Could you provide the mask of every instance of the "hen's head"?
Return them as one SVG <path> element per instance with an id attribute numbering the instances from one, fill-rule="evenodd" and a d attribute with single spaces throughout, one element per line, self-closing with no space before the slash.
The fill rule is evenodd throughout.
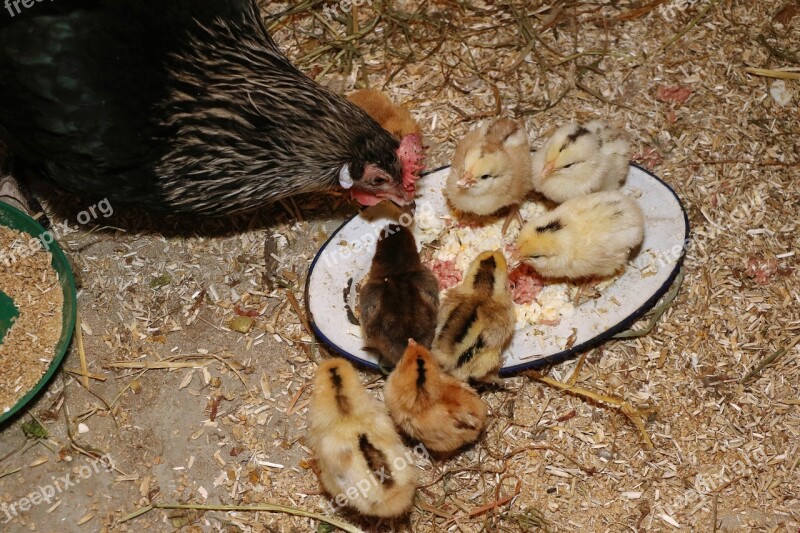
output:
<path id="1" fill-rule="evenodd" d="M 344 164 L 339 173 L 339 182 L 342 187 L 350 190 L 353 198 L 363 205 L 369 206 L 374 205 L 385 199 L 390 200 L 399 205 L 406 205 L 413 201 L 415 193 L 415 182 L 419 177 L 419 173 L 424 167 L 424 152 L 419 134 L 406 135 L 399 144 L 388 132 L 386 134 L 363 140 L 359 158 L 351 164 Z"/>

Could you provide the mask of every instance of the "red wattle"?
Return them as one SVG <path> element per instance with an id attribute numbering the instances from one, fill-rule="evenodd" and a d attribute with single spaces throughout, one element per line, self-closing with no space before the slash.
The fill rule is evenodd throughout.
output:
<path id="1" fill-rule="evenodd" d="M 367 206 L 372 206 L 377 204 L 382 201 L 382 199 L 370 193 L 357 189 L 351 189 L 351 196 L 358 202 L 362 205 Z"/>
<path id="2" fill-rule="evenodd" d="M 425 151 L 422 145 L 421 138 L 418 134 L 408 134 L 401 140 L 401 144 L 397 151 L 397 154 L 403 169 L 403 187 L 407 194 L 413 197 L 415 190 L 415 183 L 419 178 L 419 174 L 424 168 Z"/>

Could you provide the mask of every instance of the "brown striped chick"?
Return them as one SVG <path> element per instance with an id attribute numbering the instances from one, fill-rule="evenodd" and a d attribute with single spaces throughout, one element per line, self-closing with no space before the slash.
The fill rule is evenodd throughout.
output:
<path id="1" fill-rule="evenodd" d="M 403 445 L 392 421 L 383 406 L 366 391 L 352 365 L 344 359 L 325 360 L 319 367 L 315 376 L 309 411 L 308 447 L 315 453 L 320 482 L 338 505 L 348 505 L 364 515 L 380 517 L 397 517 L 407 512 L 412 504 L 416 486 L 416 474 L 409 450 Z"/>
<path id="2" fill-rule="evenodd" d="M 513 218 L 519 218 L 519 204 L 531 189 L 531 158 L 528 136 L 523 123 L 507 118 L 500 118 L 491 123 L 486 123 L 468 133 L 457 145 L 452 158 L 452 165 L 445 187 L 445 193 L 453 207 L 464 212 L 487 216 L 505 207 L 512 206 L 503 229 L 504 234 Z"/>
<path id="3" fill-rule="evenodd" d="M 394 224 L 386 227 L 381 234 L 366 282 L 361 290 L 359 298 L 361 328 L 365 346 L 378 351 L 387 364 L 395 365 L 404 353 L 408 338 L 413 338 L 425 347 L 430 347 L 435 333 L 439 300 L 438 280 L 432 272 L 422 264 L 412 232 L 408 227 Z"/>
<path id="4" fill-rule="evenodd" d="M 501 353 L 512 337 L 516 320 L 512 298 L 510 294 L 506 259 L 499 250 L 483 252 L 471 263 L 463 282 L 448 292 L 441 305 L 438 317 L 436 335 L 432 347 L 433 355 L 444 370 L 459 379 L 494 380 L 501 365 Z"/>
<path id="5" fill-rule="evenodd" d="M 438 454 L 449 455 L 478 438 L 486 421 L 487 406 L 468 385 L 443 372 L 428 350 L 411 339 L 402 359 L 387 380 L 384 389 L 385 402 L 391 416 L 403 432 L 422 443 L 429 450 Z"/>
<path id="6" fill-rule="evenodd" d="M 530 264 L 543 276 L 553 278 L 568 278 L 572 279 L 610 276 L 617 272 L 629 258 L 630 252 L 643 241 L 644 221 L 643 212 L 635 201 L 618 191 L 605 191 L 567 200 L 553 210 L 526 224 L 520 233 L 516 245 L 519 256 Z"/>
<path id="7" fill-rule="evenodd" d="M 628 173 L 630 153 L 630 146 L 623 136 L 622 131 L 599 121 L 592 121 L 585 125 L 570 123 L 556 130 L 533 156 L 533 188 L 551 200 L 560 203 L 572 198 L 599 191 L 618 189 Z"/>
<path id="8" fill-rule="evenodd" d="M 361 108 L 386 130 L 399 140 L 409 135 L 415 134 L 421 138 L 421 130 L 418 124 L 408 110 L 393 103 L 388 96 L 378 90 L 364 89 L 355 91 L 346 96 L 348 100 Z"/>

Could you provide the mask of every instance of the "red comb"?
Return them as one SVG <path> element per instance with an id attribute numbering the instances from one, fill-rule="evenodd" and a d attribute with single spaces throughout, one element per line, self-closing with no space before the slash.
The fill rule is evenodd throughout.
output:
<path id="1" fill-rule="evenodd" d="M 420 135 L 416 134 L 411 134 L 404 136 L 397 151 L 398 157 L 401 163 L 403 172 L 403 189 L 413 198 L 415 190 L 415 182 L 420 178 L 419 174 L 425 167 L 425 150 L 422 144 Z"/>

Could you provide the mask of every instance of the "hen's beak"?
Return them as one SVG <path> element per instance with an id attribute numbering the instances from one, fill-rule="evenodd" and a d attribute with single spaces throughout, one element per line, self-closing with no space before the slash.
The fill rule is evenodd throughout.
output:
<path id="1" fill-rule="evenodd" d="M 415 208 L 415 192 L 411 191 L 404 187 L 387 192 L 377 194 L 382 198 L 390 201 L 405 212 L 413 212 Z"/>
<path id="2" fill-rule="evenodd" d="M 552 161 L 547 161 L 546 165 L 544 167 L 541 172 L 541 179 L 543 180 L 547 178 L 552 174 L 555 169 L 555 161 L 550 160 Z"/>
<path id="3" fill-rule="evenodd" d="M 396 197 L 386 197 L 385 199 L 389 201 L 395 205 L 399 210 L 405 213 L 414 214 L 416 207 L 416 203 L 414 199 L 408 200 L 403 199 L 402 201 Z"/>
<path id="4" fill-rule="evenodd" d="M 463 188 L 469 188 L 473 186 L 476 182 L 476 180 L 472 173 L 467 171 L 462 174 L 461 179 L 457 183 L 458 187 Z"/>

